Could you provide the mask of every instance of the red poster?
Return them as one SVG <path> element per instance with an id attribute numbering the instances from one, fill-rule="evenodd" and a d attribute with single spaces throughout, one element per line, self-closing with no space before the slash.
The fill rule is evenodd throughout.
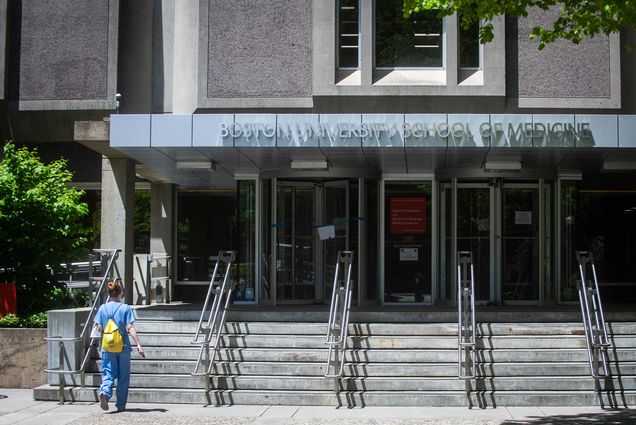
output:
<path id="1" fill-rule="evenodd" d="M 391 234 L 425 234 L 427 231 L 427 199 L 422 197 L 394 197 L 390 199 L 390 223 L 389 230 Z"/>

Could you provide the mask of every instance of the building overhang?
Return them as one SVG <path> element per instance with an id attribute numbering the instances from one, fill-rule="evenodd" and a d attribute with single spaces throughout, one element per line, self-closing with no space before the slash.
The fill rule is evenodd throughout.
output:
<path id="1" fill-rule="evenodd" d="M 292 176 L 314 171 L 341 175 L 350 169 L 354 177 L 357 170 L 366 169 L 378 174 L 422 174 L 451 169 L 499 172 L 498 164 L 508 165 L 505 171 L 537 170 L 588 169 L 602 170 L 604 163 L 612 164 L 616 161 L 636 161 L 636 115 L 436 114 L 197 114 L 193 115 L 112 115 L 110 122 L 110 147 L 138 161 L 142 170 L 148 170 L 155 180 L 174 183 L 184 187 L 234 188 L 236 175 L 258 175 L 271 170 L 288 170 Z"/>

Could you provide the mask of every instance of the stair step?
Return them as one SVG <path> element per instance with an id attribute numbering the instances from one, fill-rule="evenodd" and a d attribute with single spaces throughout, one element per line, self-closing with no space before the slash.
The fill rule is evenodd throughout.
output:
<path id="1" fill-rule="evenodd" d="M 350 376 L 366 377 L 371 376 L 390 376 L 397 377 L 410 376 L 425 377 L 429 376 L 444 377 L 455 377 L 457 373 L 457 363 L 345 363 L 345 375 Z M 323 376 L 325 372 L 325 363 L 296 362 L 292 363 L 274 362 L 217 362 L 214 367 L 214 373 L 225 375 L 269 375 L 294 376 Z M 489 363 L 477 365 L 480 376 L 537 376 L 572 375 L 589 376 L 589 364 L 585 362 L 571 362 L 563 363 L 547 362 L 545 363 Z M 133 360 L 131 368 L 135 373 L 186 374 L 193 372 L 195 365 L 195 361 L 173 361 Z M 630 362 L 625 362 L 620 365 L 621 374 L 626 375 L 636 374 L 636 363 Z M 91 361 L 89 365 L 89 371 L 96 371 L 101 370 L 101 361 Z"/>
<path id="2" fill-rule="evenodd" d="M 591 377 L 571 376 L 553 376 L 545 377 L 528 376 L 524 377 L 510 377 L 480 378 L 469 381 L 467 387 L 465 382 L 456 377 L 438 378 L 406 377 L 375 377 L 359 378 L 345 377 L 337 388 L 349 391 L 463 391 L 467 389 L 481 391 L 511 391 L 515 390 L 538 391 L 563 391 L 578 390 L 595 391 L 595 382 Z M 334 379 L 327 379 L 321 376 L 229 376 L 212 376 L 210 388 L 226 390 L 269 390 L 327 391 L 336 389 Z M 139 388 L 178 388 L 203 389 L 205 386 L 203 378 L 184 374 L 143 374 L 133 373 L 131 377 L 131 386 Z M 615 377 L 609 382 L 602 383 L 602 389 L 611 389 L 636 390 L 636 376 L 624 376 L 620 378 Z M 86 376 L 86 386 L 97 387 L 101 384 L 101 374 L 89 372 Z"/>
<path id="3" fill-rule="evenodd" d="M 616 400 L 624 401 L 628 405 L 633 405 L 636 401 L 636 391 L 626 391 L 620 394 L 612 392 L 598 394 L 592 391 L 553 391 L 547 392 L 525 391 L 477 391 L 473 392 L 457 391 L 440 392 L 436 391 L 342 391 L 337 393 L 333 391 L 315 391 L 307 392 L 276 390 L 261 391 L 257 390 L 213 390 L 207 395 L 204 390 L 180 389 L 142 389 L 130 387 L 128 403 L 169 403 L 227 405 L 235 404 L 359 406 L 458 406 L 481 407 L 512 406 L 588 406 L 593 405 L 612 406 Z M 77 402 L 97 402 L 97 390 L 92 388 L 69 387 L 65 389 L 65 399 Z M 58 400 L 58 387 L 45 385 L 34 389 L 34 397 L 38 400 Z"/>

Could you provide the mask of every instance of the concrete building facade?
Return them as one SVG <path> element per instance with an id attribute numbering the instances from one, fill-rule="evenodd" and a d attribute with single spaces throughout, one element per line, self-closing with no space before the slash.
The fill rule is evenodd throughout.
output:
<path id="1" fill-rule="evenodd" d="M 0 55 L 4 56 L 0 130 L 5 138 L 40 147 L 44 156 L 61 153 L 70 158 L 78 186 L 101 193 L 101 247 L 123 249 L 120 267 L 127 281 L 133 281 L 134 186 L 151 190 L 149 253 L 166 253 L 173 258 L 172 300 L 201 301 L 219 250 L 238 250 L 236 303 L 267 305 L 328 303 L 337 251 L 354 250 L 354 303 L 361 305 L 452 305 L 456 298 L 457 250 L 473 251 L 478 303 L 500 305 L 558 305 L 576 302 L 577 250 L 591 251 L 597 261 L 605 300 L 634 302 L 636 213 L 636 56 L 624 47 L 636 41 L 633 31 L 597 37 L 576 45 L 558 41 L 541 52 L 529 37 L 532 27 L 559 13 L 534 11 L 525 19 L 495 18 L 495 41 L 482 46 L 476 40 L 475 29 L 460 29 L 456 15 L 442 19 L 424 13 L 405 20 L 396 0 L 258 1 L 172 0 L 59 0 L 55 2 L 0 1 Z"/>

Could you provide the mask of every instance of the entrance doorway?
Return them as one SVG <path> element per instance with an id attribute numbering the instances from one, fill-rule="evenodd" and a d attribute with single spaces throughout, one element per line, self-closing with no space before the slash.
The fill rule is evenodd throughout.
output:
<path id="1" fill-rule="evenodd" d="M 540 203 L 540 186 L 538 182 L 508 182 L 501 179 L 494 179 L 487 182 L 450 182 L 441 184 L 440 245 L 440 270 L 442 285 L 447 300 L 454 301 L 457 260 L 455 255 L 458 250 L 472 251 L 475 267 L 475 284 L 476 300 L 481 303 L 535 304 L 540 302 L 540 257 L 541 248 L 540 228 L 542 210 Z"/>
<path id="2" fill-rule="evenodd" d="M 275 206 L 274 221 L 271 225 L 275 247 L 274 256 L 276 287 L 276 303 L 283 304 L 321 303 L 330 301 L 338 250 L 351 250 L 350 212 L 351 208 L 350 191 L 350 184 L 349 180 L 325 181 L 305 181 L 277 180 L 272 200 Z"/>

